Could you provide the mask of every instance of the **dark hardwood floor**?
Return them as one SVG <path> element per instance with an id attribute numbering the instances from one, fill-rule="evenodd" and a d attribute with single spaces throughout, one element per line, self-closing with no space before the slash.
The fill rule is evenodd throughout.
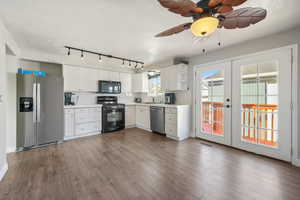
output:
<path id="1" fill-rule="evenodd" d="M 300 168 L 294 167 L 287 163 L 259 156 L 216 144 L 206 145 L 199 139 L 190 139 L 179 143 L 161 136 L 137 129 L 129 129 L 120 132 L 84 138 L 29 151 L 10 154 L 8 158 L 9 162 L 9 171 L 0 184 L 0 200 L 7 200 L 78 200 L 168 200 L 300 200 Z"/>

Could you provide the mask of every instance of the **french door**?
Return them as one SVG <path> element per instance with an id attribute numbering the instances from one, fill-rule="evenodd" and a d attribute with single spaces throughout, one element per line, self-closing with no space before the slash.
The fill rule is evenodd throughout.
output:
<path id="1" fill-rule="evenodd" d="M 253 57 L 234 61 L 233 64 L 233 83 L 232 88 L 235 92 L 233 94 L 233 120 L 236 124 L 233 128 L 233 138 L 232 143 L 234 147 L 288 161 L 291 161 L 291 86 L 292 78 L 291 71 L 292 67 L 290 50 L 281 50 L 272 53 Z"/>
<path id="2" fill-rule="evenodd" d="M 268 156 L 287 161 L 291 160 L 291 72 L 292 65 L 291 60 L 291 51 L 287 49 L 275 51 L 271 53 L 258 55 L 225 63 L 210 65 L 204 65 L 198 68 L 196 72 L 196 127 L 197 137 L 208 140 L 228 145 L 248 151 Z"/>
<path id="3" fill-rule="evenodd" d="M 205 65 L 200 68 L 196 71 L 196 96 L 197 101 L 196 108 L 197 112 L 196 117 L 197 126 L 196 127 L 197 137 L 228 145 L 232 144 L 231 143 L 231 62 L 212 65 Z"/>

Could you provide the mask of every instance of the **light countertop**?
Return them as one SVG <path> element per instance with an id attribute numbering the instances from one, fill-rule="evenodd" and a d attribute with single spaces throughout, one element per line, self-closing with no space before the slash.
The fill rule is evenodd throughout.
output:
<path id="1" fill-rule="evenodd" d="M 178 105 L 162 104 L 153 104 L 137 103 L 125 103 L 126 106 L 147 106 L 151 107 L 149 106 L 164 107 L 176 108 L 181 107 L 187 107 L 190 105 Z"/>
<path id="2" fill-rule="evenodd" d="M 69 109 L 84 108 L 98 108 L 103 106 L 98 104 L 94 104 L 92 105 L 80 105 L 68 106 L 64 106 L 65 109 Z"/>

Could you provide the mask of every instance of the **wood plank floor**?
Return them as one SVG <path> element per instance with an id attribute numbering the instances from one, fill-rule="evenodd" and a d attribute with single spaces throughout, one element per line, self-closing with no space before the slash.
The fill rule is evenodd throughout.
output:
<path id="1" fill-rule="evenodd" d="M 287 163 L 263 157 L 215 144 L 205 145 L 200 139 L 190 139 L 179 143 L 161 136 L 137 129 L 127 129 L 129 130 L 98 136 L 94 136 L 71 141 L 58 145 L 54 145 L 44 148 L 23 152 L 9 154 L 9 171 L 0 185 L 0 200 L 7 200 L 110 200 L 233 200 L 300 200 L 300 168 L 294 167 Z"/>

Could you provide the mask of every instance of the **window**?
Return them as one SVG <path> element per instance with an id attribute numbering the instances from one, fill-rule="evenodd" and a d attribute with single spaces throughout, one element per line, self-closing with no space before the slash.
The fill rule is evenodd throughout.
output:
<path id="1" fill-rule="evenodd" d="M 156 71 L 151 71 L 148 73 L 149 83 L 149 92 L 148 96 L 157 97 L 162 95 L 163 93 L 161 87 L 160 72 Z"/>

